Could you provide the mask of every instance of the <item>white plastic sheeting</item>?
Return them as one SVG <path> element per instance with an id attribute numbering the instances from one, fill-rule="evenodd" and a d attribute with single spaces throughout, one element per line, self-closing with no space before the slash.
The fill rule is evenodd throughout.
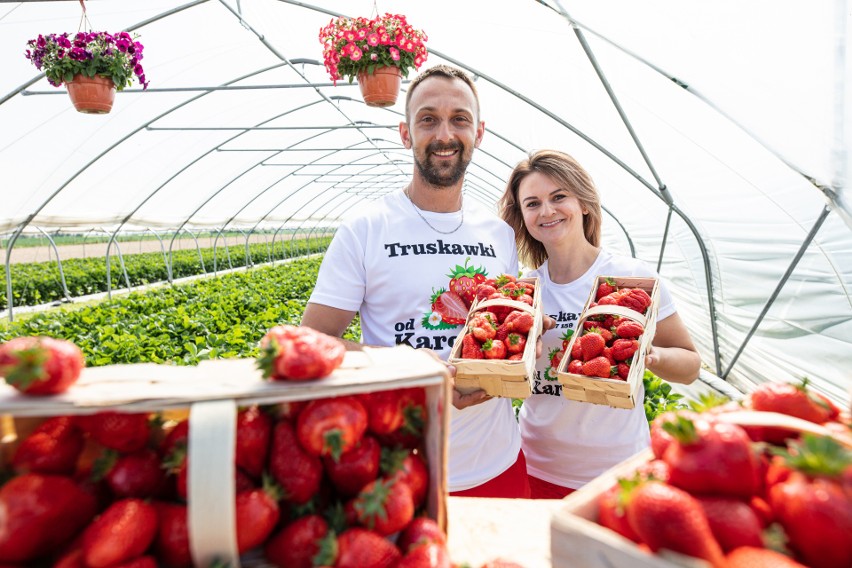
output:
<path id="1" fill-rule="evenodd" d="M 852 219 L 849 192 L 852 128 L 852 59 L 849 3 L 795 0 L 695 3 L 667 0 L 598 2 L 594 0 L 351 1 L 213 0 L 192 2 L 103 0 L 87 2 L 89 19 L 97 30 L 133 29 L 141 35 L 150 90 L 120 92 L 109 116 L 76 114 L 62 89 L 52 88 L 23 56 L 26 41 L 40 34 L 78 30 L 81 12 L 78 1 L 0 3 L 0 41 L 4 74 L 0 75 L 0 231 L 177 228 L 291 228 L 332 225 L 370 200 L 404 185 L 412 169 L 410 153 L 402 147 L 396 130 L 404 109 L 402 100 L 389 109 L 366 108 L 355 85 L 331 85 L 322 65 L 317 32 L 335 14 L 371 16 L 379 12 L 403 13 L 429 36 L 429 65 L 450 61 L 476 75 L 487 133 L 466 178 L 466 198 L 495 203 L 511 168 L 530 150 L 552 146 L 572 153 L 590 170 L 601 191 L 606 209 L 605 244 L 656 264 L 671 283 L 681 310 L 709 368 L 744 391 L 759 381 L 812 378 L 824 392 L 848 405 L 852 371 Z"/>

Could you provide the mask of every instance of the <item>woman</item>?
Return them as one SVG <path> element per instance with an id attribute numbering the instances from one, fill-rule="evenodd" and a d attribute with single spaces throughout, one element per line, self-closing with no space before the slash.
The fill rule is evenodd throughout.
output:
<path id="1" fill-rule="evenodd" d="M 533 498 L 562 498 L 611 467 L 650 445 L 649 430 L 642 403 L 629 410 L 569 400 L 563 396 L 548 354 L 561 347 L 562 335 L 575 324 L 598 275 L 617 276 L 657 276 L 654 270 L 639 260 L 610 253 L 600 247 L 601 211 L 599 195 L 588 173 L 570 155 L 552 150 L 540 150 L 515 167 L 499 205 L 502 218 L 515 229 L 519 259 L 524 266 L 535 269 L 525 275 L 539 278 L 544 312 L 557 320 L 557 327 L 545 334 L 543 355 L 538 360 L 533 394 L 524 402 L 519 417 L 522 441 Z M 687 384 L 698 378 L 700 358 L 664 284 L 660 280 L 658 320 L 654 339 L 645 360 L 645 367 L 667 381 Z M 645 391 L 641 388 L 637 400 L 642 400 Z"/>

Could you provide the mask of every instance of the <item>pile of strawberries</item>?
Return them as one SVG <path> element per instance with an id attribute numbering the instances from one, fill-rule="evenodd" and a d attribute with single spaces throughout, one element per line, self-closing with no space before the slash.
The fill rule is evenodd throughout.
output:
<path id="1" fill-rule="evenodd" d="M 241 554 L 252 550 L 273 565 L 291 567 L 450 566 L 445 534 L 425 513 L 425 502 L 430 483 L 423 440 L 427 415 L 425 390 L 420 387 L 262 406 L 255 405 L 238 409 L 235 453 L 236 541 Z M 188 524 L 188 419 L 166 420 L 155 414 L 108 411 L 86 416 L 57 416 L 40 421 L 29 434 L 19 419 L 20 435 L 7 468 L 11 478 L 0 489 L 0 564 L 93 568 L 122 567 L 147 568 L 192 566 Z M 398 533 L 395 542 L 386 537 Z"/>
<path id="2" fill-rule="evenodd" d="M 582 333 L 574 342 L 566 369 L 568 373 L 592 377 L 626 380 L 629 374 L 633 358 L 639 347 L 639 340 L 644 332 L 644 327 L 638 322 L 626 317 L 608 314 L 597 314 L 585 318 L 581 327 Z M 617 288 L 613 280 L 608 278 L 600 283 L 596 292 L 596 298 L 589 307 L 608 305 L 616 305 L 626 307 L 644 315 L 652 303 L 650 296 L 640 288 Z M 563 338 L 562 350 L 556 349 L 550 354 L 553 368 L 559 365 L 570 342 L 570 336 Z"/>
<path id="3" fill-rule="evenodd" d="M 462 338 L 461 358 L 474 359 L 522 360 L 529 333 L 534 324 L 534 318 L 532 313 L 506 305 L 494 305 L 481 309 L 476 309 L 477 303 L 489 300 L 514 300 L 532 306 L 536 287 L 532 283 L 519 280 L 511 275 L 503 274 L 495 279 L 486 279 L 475 287 L 475 302 Z"/>
<path id="4" fill-rule="evenodd" d="M 666 549 L 706 560 L 714 567 L 751 568 L 756 566 L 830 568 L 847 568 L 852 565 L 852 460 L 850 422 L 831 401 L 807 388 L 806 382 L 801 385 L 778 383 L 761 385 L 741 403 L 694 405 L 692 410 L 671 411 L 658 417 L 651 425 L 652 460 L 602 494 L 598 504 L 598 523 L 655 552 Z M 785 429 L 737 425 L 736 411 L 757 418 L 756 410 L 785 414 L 823 425 L 836 436 L 821 436 Z"/>

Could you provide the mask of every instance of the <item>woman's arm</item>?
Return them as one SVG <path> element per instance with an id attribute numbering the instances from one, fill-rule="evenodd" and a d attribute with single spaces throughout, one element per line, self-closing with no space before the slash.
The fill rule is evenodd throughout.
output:
<path id="1" fill-rule="evenodd" d="M 685 384 L 690 384 L 698 377 L 701 364 L 700 357 L 692 341 L 687 328 L 678 314 L 674 314 L 657 322 L 656 331 L 650 350 L 645 359 L 645 367 L 666 381 Z"/>

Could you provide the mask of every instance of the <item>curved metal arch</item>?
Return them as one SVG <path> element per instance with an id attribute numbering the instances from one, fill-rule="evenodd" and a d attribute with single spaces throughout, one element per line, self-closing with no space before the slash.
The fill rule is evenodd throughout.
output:
<path id="1" fill-rule="evenodd" d="M 36 227 L 38 231 L 42 233 L 48 240 L 56 255 L 63 294 L 67 302 L 71 302 L 71 298 L 67 286 L 62 264 L 62 260 L 56 243 L 50 235 L 40 227 Z"/>

